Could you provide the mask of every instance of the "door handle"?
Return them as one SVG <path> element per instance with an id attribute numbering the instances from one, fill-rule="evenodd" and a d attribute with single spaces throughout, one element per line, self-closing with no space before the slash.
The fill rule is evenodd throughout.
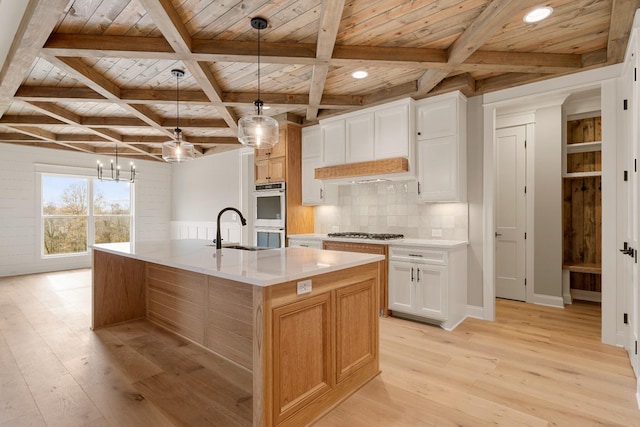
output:
<path id="1" fill-rule="evenodd" d="M 495 232 L 495 237 L 498 238 L 496 237 L 500 237 L 503 235 L 501 233 Z"/>

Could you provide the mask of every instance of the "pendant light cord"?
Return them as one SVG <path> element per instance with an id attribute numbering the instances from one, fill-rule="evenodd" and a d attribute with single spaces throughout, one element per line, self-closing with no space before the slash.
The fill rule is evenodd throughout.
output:
<path id="1" fill-rule="evenodd" d="M 177 87 L 176 94 L 176 132 L 178 131 L 179 127 L 179 81 L 180 77 L 179 74 L 176 74 L 176 89 Z"/>
<path id="2" fill-rule="evenodd" d="M 260 98 L 260 67 L 261 47 L 261 43 L 260 28 L 258 28 L 258 69 L 257 73 L 258 79 L 258 96 L 257 105 L 258 115 L 262 115 L 262 102 Z"/>

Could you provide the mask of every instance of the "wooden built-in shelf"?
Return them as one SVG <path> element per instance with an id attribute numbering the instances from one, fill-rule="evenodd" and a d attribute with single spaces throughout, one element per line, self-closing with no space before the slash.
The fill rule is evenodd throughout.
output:
<path id="1" fill-rule="evenodd" d="M 582 291 L 601 292 L 601 275 L 602 209 L 601 181 L 602 169 L 601 152 L 602 148 L 601 119 L 599 111 L 578 116 L 569 117 L 567 121 L 566 143 L 564 144 L 563 191 L 563 268 L 567 273 L 570 289 Z"/>

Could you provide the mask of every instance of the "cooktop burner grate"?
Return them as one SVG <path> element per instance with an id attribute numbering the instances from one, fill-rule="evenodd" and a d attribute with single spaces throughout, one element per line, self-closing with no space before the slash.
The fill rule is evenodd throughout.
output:
<path id="1" fill-rule="evenodd" d="M 351 232 L 339 232 L 337 233 L 329 233 L 328 237 L 356 238 L 362 239 L 381 240 L 385 240 L 404 239 L 404 234 L 380 233 Z"/>

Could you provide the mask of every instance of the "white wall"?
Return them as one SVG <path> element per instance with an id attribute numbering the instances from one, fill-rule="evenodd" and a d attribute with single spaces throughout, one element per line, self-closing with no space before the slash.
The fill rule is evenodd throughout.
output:
<path id="1" fill-rule="evenodd" d="M 469 306 L 483 307 L 483 119 L 482 96 L 469 98 L 467 104 L 467 195 L 469 219 L 468 220 L 469 228 L 468 232 L 469 240 L 467 263 L 468 270 L 467 277 L 467 302 Z"/>
<path id="2" fill-rule="evenodd" d="M 186 163 L 171 165 L 172 175 L 171 192 L 173 196 L 171 219 L 175 221 L 215 221 L 220 210 L 229 206 L 241 209 L 242 198 L 246 185 L 243 181 L 241 172 L 242 168 L 239 149 L 202 157 Z"/>
<path id="3" fill-rule="evenodd" d="M 4 276 L 76 268 L 90 267 L 91 261 L 90 256 L 80 257 L 66 257 L 42 260 L 40 256 L 39 191 L 38 170 L 55 168 L 60 172 L 68 170 L 94 177 L 96 160 L 109 161 L 107 157 L 75 152 L 54 150 L 7 144 L 0 144 L 0 276 Z M 165 239 L 169 237 L 169 218 L 171 207 L 170 193 L 166 190 L 170 187 L 170 169 L 165 163 L 147 161 L 135 161 L 139 172 L 134 189 L 136 220 L 134 226 L 135 240 L 146 240 Z"/>
<path id="4" fill-rule="evenodd" d="M 535 237 L 534 260 L 535 294 L 562 297 L 562 180 L 561 176 L 562 154 L 562 111 L 560 105 L 538 109 L 536 113 L 534 157 L 535 158 L 534 175 L 535 194 L 533 194 L 534 202 L 534 227 Z"/>

